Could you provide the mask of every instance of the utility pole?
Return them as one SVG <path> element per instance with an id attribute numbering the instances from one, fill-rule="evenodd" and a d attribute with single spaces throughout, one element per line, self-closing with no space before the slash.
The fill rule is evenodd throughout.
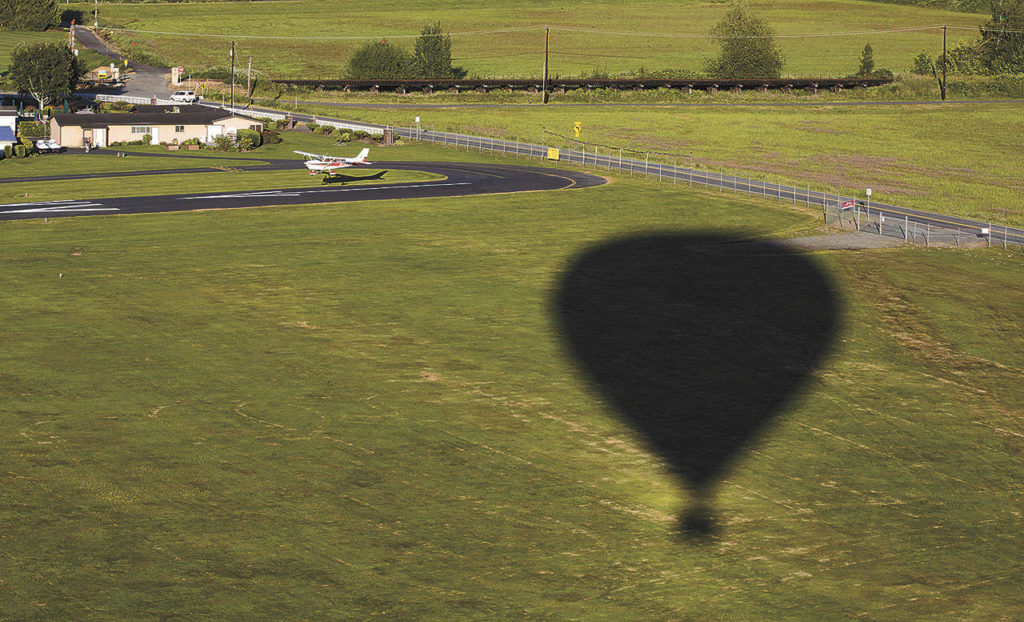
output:
<path id="1" fill-rule="evenodd" d="M 98 28 L 98 0 L 94 0 L 94 28 Z"/>
<path id="2" fill-rule="evenodd" d="M 230 91 L 232 115 L 234 114 L 235 100 L 234 93 L 235 71 L 235 44 L 232 40 L 230 53 L 231 61 L 230 84 Z"/>
<path id="3" fill-rule="evenodd" d="M 250 97 L 252 92 L 251 83 L 251 75 L 252 57 L 250 56 L 248 60 L 247 81 L 247 85 L 246 96 Z"/>
<path id="4" fill-rule="evenodd" d="M 549 27 L 545 26 L 545 49 L 544 66 L 542 82 L 543 86 L 542 95 L 542 103 L 548 103 L 548 87 L 547 89 L 548 75 L 549 49 Z"/>
<path id="5" fill-rule="evenodd" d="M 943 24 L 943 49 L 942 80 L 940 92 L 942 101 L 946 101 L 947 66 L 948 60 L 946 45 L 947 37 L 947 26 Z"/>

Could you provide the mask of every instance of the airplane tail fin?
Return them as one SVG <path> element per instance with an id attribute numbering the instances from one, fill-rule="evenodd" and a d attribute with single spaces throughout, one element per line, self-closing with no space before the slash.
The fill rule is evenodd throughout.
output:
<path id="1" fill-rule="evenodd" d="M 363 148 L 356 157 L 354 161 L 360 163 L 365 161 L 369 153 L 369 148 Z"/>

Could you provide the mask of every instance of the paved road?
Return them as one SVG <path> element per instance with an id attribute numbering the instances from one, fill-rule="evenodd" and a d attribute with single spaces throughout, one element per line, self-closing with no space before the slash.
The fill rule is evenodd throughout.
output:
<path id="1" fill-rule="evenodd" d="M 170 72 L 166 69 L 154 67 L 129 60 L 129 67 L 133 72 L 125 82 L 125 87 L 109 92 L 113 94 L 152 98 L 167 98 L 173 91 L 170 86 Z M 89 29 L 79 26 L 75 32 L 76 38 L 80 44 L 116 61 L 123 61 L 125 57 L 112 49 Z"/>
<path id="2" fill-rule="evenodd" d="M 455 197 L 487 194 L 592 187 L 606 183 L 606 179 L 581 172 L 506 165 L 426 162 L 375 162 L 374 169 L 424 171 L 445 175 L 446 179 L 437 181 L 347 186 L 341 183 L 321 185 L 313 178 L 309 187 L 234 192 L 194 193 L 158 196 L 48 201 L 0 205 L 0 220 L 9 220 L 106 214 L 129 214 L 284 205 L 294 205 L 390 199 Z M 77 178 L 81 176 L 53 176 L 44 179 L 54 181 Z M 357 177 L 360 171 L 353 171 L 352 176 Z M 301 162 L 287 161 L 300 166 Z"/>

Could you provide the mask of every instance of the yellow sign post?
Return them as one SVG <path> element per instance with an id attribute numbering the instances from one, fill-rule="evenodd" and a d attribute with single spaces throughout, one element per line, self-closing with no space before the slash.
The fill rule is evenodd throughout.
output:
<path id="1" fill-rule="evenodd" d="M 577 121 L 578 122 L 574 122 L 575 139 L 579 139 L 580 138 L 581 128 L 581 122 Z"/>
<path id="2" fill-rule="evenodd" d="M 560 159 L 560 152 L 558 148 L 547 148 L 547 159 L 556 161 Z"/>

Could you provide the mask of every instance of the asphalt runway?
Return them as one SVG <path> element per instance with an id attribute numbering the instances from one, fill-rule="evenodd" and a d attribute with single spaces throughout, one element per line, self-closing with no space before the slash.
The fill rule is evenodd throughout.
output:
<path id="1" fill-rule="evenodd" d="M 386 170 L 418 170 L 447 176 L 444 180 L 389 184 L 348 185 L 342 182 L 320 184 L 320 177 L 308 176 L 311 184 L 307 187 L 250 191 L 176 194 L 154 196 L 89 199 L 66 199 L 52 201 L 0 204 L 0 220 L 32 219 L 107 214 L 133 214 L 288 205 L 302 205 L 353 201 L 456 197 L 489 194 L 586 188 L 605 184 L 607 179 L 577 171 L 508 165 L 435 162 L 374 162 L 373 170 Z M 296 168 L 296 175 L 306 175 L 301 161 L 280 161 L 283 168 Z M 54 176 L 34 179 L 58 182 L 83 178 L 77 176 Z M 358 180 L 362 171 L 350 168 L 349 176 Z M 124 176 L 123 172 L 90 176 L 93 177 Z M 177 172 L 195 173 L 195 169 L 183 169 Z M 69 195 L 73 195 L 73 186 L 69 184 Z M 164 170 L 152 174 L 167 174 Z M 377 177 L 366 175 L 365 179 Z"/>

